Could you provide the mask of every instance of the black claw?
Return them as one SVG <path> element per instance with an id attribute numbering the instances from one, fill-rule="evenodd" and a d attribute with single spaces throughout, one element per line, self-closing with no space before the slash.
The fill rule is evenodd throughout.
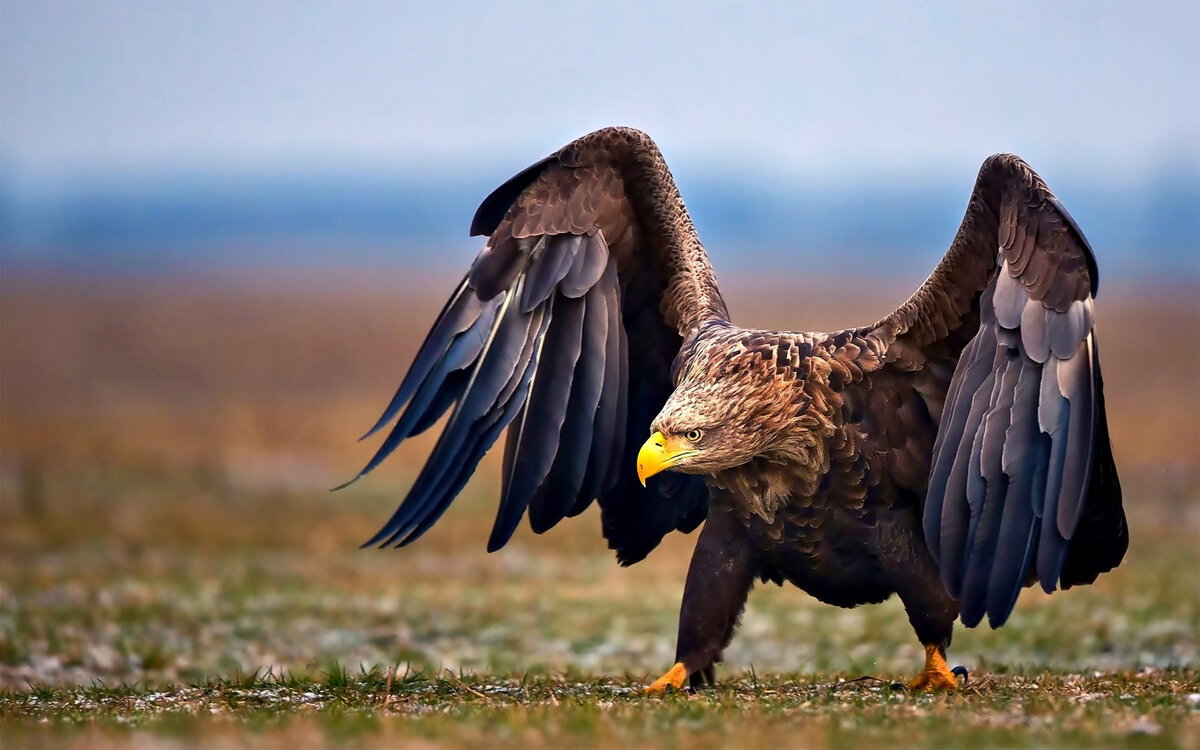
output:
<path id="1" fill-rule="evenodd" d="M 715 675 L 712 668 L 710 667 L 691 674 L 685 689 L 689 692 L 696 692 L 715 683 Z"/>
<path id="2" fill-rule="evenodd" d="M 951 671 L 956 677 L 960 677 L 963 681 L 964 685 L 969 684 L 969 674 L 967 669 L 963 666 L 960 665 L 953 668 Z"/>

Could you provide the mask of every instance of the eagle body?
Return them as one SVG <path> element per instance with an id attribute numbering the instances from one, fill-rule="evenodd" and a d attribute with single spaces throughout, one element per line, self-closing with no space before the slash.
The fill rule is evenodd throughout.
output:
<path id="1" fill-rule="evenodd" d="M 954 623 L 1003 625 L 1023 587 L 1038 582 L 1047 592 L 1089 582 L 1120 563 L 1129 542 L 1109 439 L 1093 318 L 1098 266 L 1082 232 L 1035 172 L 1016 156 L 996 155 L 984 161 L 957 236 L 927 281 L 893 313 L 872 324 L 823 333 L 744 329 L 732 323 L 709 261 L 660 151 L 636 129 L 608 128 L 585 136 L 516 175 L 482 202 L 471 229 L 489 239 L 435 323 L 391 402 L 371 432 L 396 422 L 360 477 L 378 465 L 401 441 L 447 418 L 431 456 L 393 517 L 368 544 L 405 546 L 421 536 L 449 506 L 487 449 L 506 431 L 500 504 L 488 549 L 503 547 L 524 515 L 538 534 L 599 501 L 604 535 L 622 565 L 639 562 L 670 532 L 701 529 L 689 568 L 681 609 L 676 664 L 652 689 L 711 681 L 755 581 L 790 582 L 822 601 L 846 608 L 899 595 L 928 659 L 913 688 L 952 689 L 956 683 L 944 660 Z"/>

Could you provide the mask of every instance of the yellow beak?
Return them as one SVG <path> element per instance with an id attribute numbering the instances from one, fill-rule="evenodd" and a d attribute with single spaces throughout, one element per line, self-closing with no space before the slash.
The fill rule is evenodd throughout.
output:
<path id="1" fill-rule="evenodd" d="M 646 479 L 670 467 L 680 459 L 699 452 L 688 445 L 679 445 L 671 439 L 667 438 L 660 432 L 654 432 L 643 445 L 639 451 L 637 459 L 637 471 L 640 482 L 645 486 Z"/>

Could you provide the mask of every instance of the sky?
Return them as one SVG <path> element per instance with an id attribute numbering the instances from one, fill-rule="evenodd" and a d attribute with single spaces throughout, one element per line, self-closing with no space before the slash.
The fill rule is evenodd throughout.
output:
<path id="1" fill-rule="evenodd" d="M 972 174 L 987 153 L 1017 151 L 1040 168 L 1122 180 L 1179 163 L 1200 165 L 1200 2 L 810 3 L 440 2 L 318 3 L 197 1 L 43 2 L 0 0 L 0 169 L 27 181 L 81 173 L 161 172 L 179 169 L 273 171 L 329 167 L 458 170 L 521 165 L 592 129 L 609 124 L 634 124 L 653 135 L 671 161 L 798 181 L 833 180 L 870 174 L 900 180 L 923 173 Z"/>

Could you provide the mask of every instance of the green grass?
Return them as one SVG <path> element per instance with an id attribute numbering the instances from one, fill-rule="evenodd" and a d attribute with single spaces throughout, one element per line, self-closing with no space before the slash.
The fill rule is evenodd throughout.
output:
<path id="1" fill-rule="evenodd" d="M 1186 746 L 1196 740 L 1200 674 L 1190 669 L 1068 675 L 1041 673 L 1006 677 L 978 676 L 960 695 L 910 695 L 881 682 L 833 677 L 738 675 L 696 695 L 644 696 L 637 680 L 580 675 L 460 676 L 449 672 L 388 674 L 376 669 L 353 675 L 336 666 L 319 675 L 239 675 L 184 687 L 153 688 L 141 686 L 42 687 L 0 693 L 0 714 L 6 740 L 16 745 L 118 743 L 149 732 L 164 738 L 208 738 L 231 735 L 255 744 L 268 739 L 309 744 L 365 744 L 402 739 L 505 747 L 576 744 L 719 747 L 785 743 L 839 747 L 960 745 L 1043 746 Z"/>
<path id="2" fill-rule="evenodd" d="M 914 674 L 922 655 L 898 601 L 846 611 L 819 604 L 793 588 L 757 588 L 714 688 L 695 695 L 644 696 L 639 688 L 670 665 L 679 599 L 692 537 L 674 536 L 644 564 L 620 570 L 602 544 L 593 512 L 539 538 L 525 530 L 499 555 L 482 552 L 495 502 L 486 480 L 474 483 L 429 538 L 404 551 L 358 550 L 357 546 L 390 511 L 400 489 L 380 482 L 347 494 L 243 487 L 168 474 L 106 470 L 48 476 L 31 504 L 10 476 L 0 473 L 0 734 L 3 747 L 173 746 L 183 743 L 278 746 L 418 744 L 456 746 L 922 746 L 1062 746 L 1195 747 L 1200 741 L 1200 576 L 1195 489 L 1127 477 L 1133 544 L 1124 566 L 1092 586 L 1048 597 L 1028 590 L 1004 629 L 958 629 L 949 661 L 971 668 L 972 684 L 959 695 L 910 695 L 889 686 Z"/>

